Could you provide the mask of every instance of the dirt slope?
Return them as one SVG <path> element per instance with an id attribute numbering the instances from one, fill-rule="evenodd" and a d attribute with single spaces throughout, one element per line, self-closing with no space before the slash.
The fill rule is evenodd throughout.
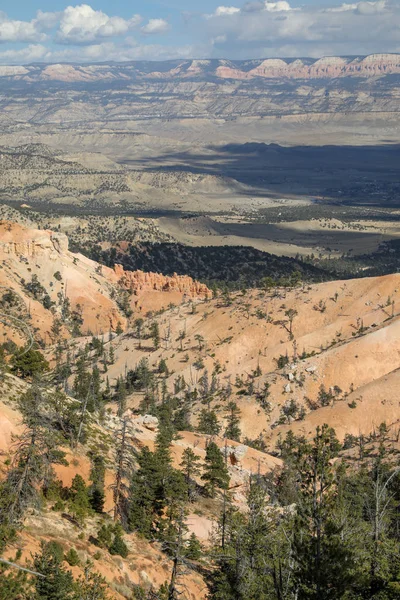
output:
<path id="1" fill-rule="evenodd" d="M 11 311 L 14 316 L 23 318 L 28 326 L 45 342 L 53 340 L 52 327 L 55 320 L 60 321 L 62 334 L 68 338 L 75 318 L 82 333 L 97 335 L 116 329 L 119 322 L 123 328 L 127 326 L 126 309 L 122 308 L 123 294 L 128 295 L 125 304 L 135 310 L 157 310 L 171 302 L 178 303 L 185 297 L 203 297 L 209 294 L 207 288 L 187 277 L 178 276 L 166 278 L 157 274 L 135 273 L 126 273 L 118 265 L 114 270 L 101 266 L 81 255 L 71 253 L 68 249 L 68 240 L 66 235 L 56 232 L 27 228 L 19 224 L 0 221 L 0 291 L 2 295 L 11 289 L 16 295 L 15 303 L 17 310 Z M 5 335 L 9 335 L 20 344 L 25 340 L 19 329 L 6 327 Z M 12 308 L 3 305 L 3 314 Z M 148 297 L 148 302 L 142 302 L 143 295 Z M 0 323 L 0 327 L 4 327 L 6 323 Z"/>
<path id="2" fill-rule="evenodd" d="M 148 358 L 150 366 L 156 367 L 161 358 L 165 359 L 171 374 L 167 380 L 171 388 L 177 376 L 182 375 L 191 389 L 199 386 L 199 381 L 207 370 L 209 377 L 217 367 L 220 389 L 230 384 L 232 388 L 231 398 L 238 403 L 242 411 L 241 424 L 243 435 L 253 439 L 262 434 L 266 440 L 275 440 L 279 431 L 286 431 L 293 418 L 284 419 L 284 410 L 291 401 L 303 410 L 302 421 L 296 421 L 295 427 L 307 429 L 307 425 L 328 417 L 334 419 L 340 438 L 348 431 L 362 430 L 367 432 L 384 420 L 395 422 L 400 416 L 400 407 L 392 402 L 390 410 L 380 409 L 384 389 L 397 390 L 397 370 L 400 366 L 400 316 L 400 275 L 334 282 L 302 287 L 290 291 L 276 290 L 270 293 L 254 291 L 234 296 L 229 306 L 220 298 L 198 304 L 195 313 L 190 303 L 168 310 L 158 317 L 163 342 L 158 350 L 153 351 L 151 342 L 144 341 L 141 349 L 135 336 L 128 333 L 115 341 L 116 362 L 109 369 L 110 381 L 117 377 L 124 368 L 131 369 L 144 357 Z M 262 409 L 255 396 L 269 382 L 269 415 Z M 366 398 L 367 412 L 347 407 L 361 395 Z M 226 409 L 218 396 L 214 403 L 223 422 Z M 328 396 L 329 409 L 321 409 L 321 385 Z M 296 311 L 292 325 L 292 340 L 287 312 L 290 308 Z M 193 410 L 193 424 L 203 406 L 199 401 Z M 277 360 L 286 356 L 287 364 L 278 369 Z M 137 406 L 141 395 L 131 397 L 131 406 Z M 184 329 L 185 335 L 182 344 L 178 338 Z M 249 391 L 248 385 L 251 380 L 253 389 Z"/>
<path id="3" fill-rule="evenodd" d="M 161 358 L 167 362 L 168 375 L 158 377 L 173 391 L 178 377 L 184 377 L 188 390 L 194 392 L 190 408 L 193 431 L 182 431 L 171 447 L 174 464 L 179 466 L 185 448 L 190 448 L 204 461 L 208 436 L 195 431 L 201 410 L 208 406 L 216 411 L 222 431 L 213 438 L 227 457 L 232 497 L 237 507 L 244 507 L 247 480 L 252 472 L 270 473 L 282 466 L 276 450 L 277 440 L 290 430 L 307 437 L 313 436 L 317 426 L 328 422 L 342 441 L 346 435 L 370 434 L 384 422 L 395 431 L 400 431 L 400 275 L 303 285 L 290 289 L 255 290 L 212 298 L 207 288 L 187 277 L 163 277 L 157 274 L 127 273 L 119 267 L 110 270 L 69 251 L 65 235 L 4 222 L 0 223 L 0 284 L 3 292 L 14 290 L 18 300 L 8 313 L 25 320 L 37 338 L 47 342 L 46 353 L 51 359 L 54 350 L 51 329 L 55 317 L 62 317 L 62 302 L 68 297 L 71 311 L 81 306 L 82 329 L 101 335 L 121 322 L 126 331 L 103 336 L 107 352 L 112 344 L 115 359 L 106 372 L 111 385 L 144 358 L 157 374 Z M 98 551 L 89 538 L 97 532 L 98 522 L 90 518 L 83 533 L 55 511 L 27 514 L 24 532 L 18 542 L 23 551 L 22 560 L 37 549 L 38 539 L 61 539 L 66 548 L 75 547 L 83 560 L 91 556 L 97 570 L 106 577 L 114 598 L 129 598 L 136 583 L 160 585 L 167 579 L 171 564 L 156 544 L 150 544 L 130 534 L 125 537 L 131 553 L 126 560 Z M 0 474 L 12 449 L 12 435 L 21 432 L 21 419 L 14 400 L 28 385 L 8 373 L 0 382 Z M 106 511 L 113 509 L 110 485 L 114 482 L 115 450 L 112 442 L 122 423 L 112 402 L 101 421 L 95 418 L 91 426 L 101 439 L 107 461 L 106 484 Z M 153 449 L 157 431 L 157 419 L 138 413 L 145 395 L 140 390 L 129 395 L 125 416 L 137 446 Z M 188 517 L 188 528 L 207 546 L 219 510 L 218 505 L 199 497 Z M 57 477 L 67 486 L 78 472 L 89 482 L 91 465 L 84 447 L 67 450 L 68 466 L 56 466 Z M 226 440 L 224 436 L 229 402 L 233 400 L 240 406 L 241 441 Z M 205 599 L 206 586 L 199 574 L 193 573 L 186 579 L 188 599 Z M 46 308 L 42 297 L 35 300 L 30 283 L 34 274 L 54 304 Z M 2 333 L 24 343 L 24 332 L 3 324 Z M 211 401 L 204 397 L 204 380 L 210 381 L 213 373 L 215 392 Z M 156 349 L 149 328 L 156 320 L 160 329 L 160 346 Z M 120 303 L 125 293 L 134 316 L 126 320 Z M 132 320 L 140 315 L 144 320 L 140 340 Z M 75 347 L 84 346 L 88 338 L 75 333 Z M 69 319 L 61 324 L 65 337 L 71 335 Z M 183 398 L 182 391 L 175 391 L 176 397 Z M 8 310 L 2 295 L 3 310 Z"/>

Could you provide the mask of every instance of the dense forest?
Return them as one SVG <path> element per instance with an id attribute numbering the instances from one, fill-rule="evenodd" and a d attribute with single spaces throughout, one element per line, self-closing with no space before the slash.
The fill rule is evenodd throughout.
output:
<path id="1" fill-rule="evenodd" d="M 100 246 L 74 247 L 74 251 L 79 251 L 96 261 L 111 267 L 117 263 L 122 264 L 126 270 L 138 270 L 160 272 L 165 275 L 182 274 L 190 273 L 193 278 L 204 282 L 210 285 L 226 286 L 236 289 L 258 286 L 263 278 L 268 277 L 282 283 L 286 280 L 290 280 L 293 275 L 310 281 L 319 282 L 333 278 L 330 274 L 317 266 L 312 265 L 297 259 L 273 255 L 250 247 L 236 246 L 225 246 L 193 247 L 175 243 L 146 243 L 130 244 L 127 252 L 121 252 L 115 247 L 104 251 Z"/>
<path id="2" fill-rule="evenodd" d="M 117 247 L 105 250 L 97 245 L 82 246 L 73 244 L 74 250 L 81 252 L 96 261 L 111 267 L 121 263 L 126 270 L 138 270 L 158 272 L 168 275 L 190 273 L 194 278 L 213 286 L 237 289 L 248 287 L 262 287 L 262 280 L 267 277 L 281 285 L 296 273 L 300 278 L 312 282 L 321 282 L 329 280 L 379 276 L 398 272 L 400 268 L 400 254 L 399 243 L 396 239 L 381 244 L 379 248 L 372 254 L 331 256 L 314 255 L 292 258 L 274 255 L 247 246 L 193 247 L 175 243 L 159 243 L 143 242 L 129 245 L 128 250 L 123 252 Z"/>

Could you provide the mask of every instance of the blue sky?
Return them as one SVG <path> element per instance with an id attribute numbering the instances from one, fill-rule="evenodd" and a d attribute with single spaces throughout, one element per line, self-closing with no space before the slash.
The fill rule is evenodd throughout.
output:
<path id="1" fill-rule="evenodd" d="M 159 60 L 173 58 L 244 58 L 322 56 L 400 52 L 400 0 L 311 0 L 305 3 L 294 0 L 157 0 L 152 1 L 136 0 L 95 0 L 77 3 L 60 0 L 2 0 L 0 14 L 0 64 L 25 64 L 31 62 L 92 62 L 112 60 Z"/>
<path id="2" fill-rule="evenodd" d="M 154 2 L 145 1 L 137 2 L 133 2 L 125 0 L 114 0 L 111 2 L 103 0 L 97 1 L 95 0 L 87 3 L 95 10 L 101 10 L 108 14 L 118 15 L 127 18 L 132 14 L 138 12 L 144 15 L 157 18 L 162 15 L 166 16 L 173 12 L 178 13 L 186 8 L 187 3 L 177 0 Z M 69 4 L 74 5 L 76 3 L 69 3 L 62 0 L 42 0 L 36 3 L 35 0 L 18 0 L 17 2 L 10 0 L 3 0 L 1 3 L 1 9 L 11 17 L 23 20 L 28 20 L 34 17 L 39 7 L 43 11 L 61 11 L 66 8 Z M 207 2 L 211 6 L 216 2 Z"/>

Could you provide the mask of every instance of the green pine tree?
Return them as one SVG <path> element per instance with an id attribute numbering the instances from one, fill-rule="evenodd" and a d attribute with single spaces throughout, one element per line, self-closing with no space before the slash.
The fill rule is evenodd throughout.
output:
<path id="1" fill-rule="evenodd" d="M 73 479 L 69 493 L 70 497 L 69 502 L 69 509 L 76 520 L 82 525 L 86 517 L 90 514 L 91 510 L 89 492 L 84 480 L 78 473 Z"/>
<path id="2" fill-rule="evenodd" d="M 318 600 L 323 597 L 334 600 L 341 598 L 350 585 L 352 574 L 352 553 L 350 545 L 342 543 L 342 524 L 334 518 L 337 499 L 337 491 L 335 483 L 335 468 L 331 461 L 336 457 L 339 445 L 330 428 L 326 424 L 322 428 L 318 428 L 310 454 L 306 455 L 299 464 L 298 470 L 302 484 L 299 490 L 298 507 L 294 535 L 295 558 L 297 565 L 296 575 L 299 587 L 299 600 L 308 599 Z"/>
<path id="3" fill-rule="evenodd" d="M 240 421 L 240 410 L 235 402 L 231 401 L 228 406 L 227 426 L 225 430 L 225 437 L 232 440 L 239 441 L 241 436 Z"/>
<path id="4" fill-rule="evenodd" d="M 111 555 L 118 555 L 124 558 L 128 556 L 129 551 L 127 546 L 123 539 L 123 532 L 122 528 L 118 523 L 114 527 L 114 537 L 112 542 L 109 546 L 109 551 Z"/>
<path id="5" fill-rule="evenodd" d="M 104 508 L 105 496 L 105 462 L 104 457 L 98 454 L 94 454 L 91 459 L 92 466 L 91 467 L 90 478 L 92 483 L 89 489 L 89 501 L 92 509 L 98 513 L 102 513 Z"/>
<path id="6" fill-rule="evenodd" d="M 161 418 L 159 425 L 159 431 L 157 435 L 155 451 L 151 452 L 147 448 L 143 448 L 137 456 L 137 460 L 139 467 L 132 478 L 129 502 L 129 527 L 146 537 L 162 539 L 164 530 L 169 526 L 164 517 L 165 510 L 168 506 L 170 511 L 187 496 L 187 489 L 183 474 L 172 467 L 171 444 L 174 432 L 169 423 L 164 425 Z"/>
<path id="7" fill-rule="evenodd" d="M 221 429 L 221 425 L 219 424 L 218 419 L 216 413 L 212 410 L 202 409 L 200 414 L 198 423 L 197 427 L 197 431 L 209 435 L 218 435 Z"/>
<path id="8" fill-rule="evenodd" d="M 204 473 L 201 478 L 205 483 L 205 490 L 208 496 L 215 498 L 218 489 L 227 489 L 229 482 L 229 474 L 222 454 L 218 447 L 214 442 L 210 442 L 207 447 L 206 452 Z"/>
<path id="9" fill-rule="evenodd" d="M 194 478 L 200 474 L 201 468 L 199 464 L 200 460 L 199 456 L 195 454 L 191 448 L 185 448 L 185 449 L 182 455 L 182 460 L 180 466 L 184 475 L 187 488 L 188 492 L 188 499 L 192 501 L 194 498 L 196 486 Z"/>
<path id="10" fill-rule="evenodd" d="M 198 561 L 202 556 L 202 548 L 200 543 L 198 539 L 194 533 L 192 533 L 188 541 L 185 551 L 185 555 L 188 559 Z"/>
<path id="11" fill-rule="evenodd" d="M 151 324 L 150 329 L 150 335 L 153 341 L 154 349 L 157 350 L 160 346 L 160 334 L 159 327 L 158 323 L 155 321 Z"/>
<path id="12" fill-rule="evenodd" d="M 11 371 L 18 376 L 28 380 L 41 375 L 49 370 L 49 364 L 42 354 L 37 350 L 32 348 L 27 350 L 23 349 L 14 354 L 11 359 Z"/>
<path id="13" fill-rule="evenodd" d="M 71 573 L 63 567 L 63 553 L 61 550 L 61 557 L 54 545 L 41 542 L 41 553 L 34 554 L 33 561 L 33 569 L 44 577 L 36 577 L 34 584 L 33 600 L 74 600 L 74 582 Z"/>

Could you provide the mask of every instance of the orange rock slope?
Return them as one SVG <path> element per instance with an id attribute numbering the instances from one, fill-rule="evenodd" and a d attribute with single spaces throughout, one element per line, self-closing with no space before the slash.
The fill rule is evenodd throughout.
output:
<path id="1" fill-rule="evenodd" d="M 109 381 L 114 383 L 124 368 L 132 369 L 145 355 L 154 369 L 162 358 L 166 360 L 171 375 L 166 380 L 172 391 L 176 377 L 181 376 L 194 388 L 206 369 L 209 375 L 218 367 L 220 386 L 231 383 L 232 397 L 240 407 L 242 436 L 255 440 L 260 434 L 271 449 L 280 435 L 291 429 L 312 436 L 317 425 L 327 422 L 335 428 L 341 440 L 347 434 L 368 434 L 385 421 L 388 426 L 400 427 L 399 381 L 400 363 L 400 275 L 330 282 L 267 293 L 252 289 L 245 295 L 233 295 L 229 307 L 219 298 L 198 305 L 194 314 L 188 306 L 172 308 L 157 317 L 161 334 L 172 341 L 156 350 L 139 346 L 134 335 L 126 334 L 114 341 L 115 362 L 108 370 Z M 268 382 L 270 411 L 264 411 L 255 397 Z M 305 411 L 302 419 L 283 416 L 290 403 Z M 321 406 L 319 399 L 321 387 L 333 394 L 328 407 Z M 221 420 L 225 424 L 226 410 L 218 396 L 213 402 Z M 292 326 L 293 340 L 289 333 L 286 313 L 290 308 L 296 311 Z M 201 401 L 192 406 L 192 419 L 195 426 L 203 405 Z M 254 372 L 262 373 L 254 379 L 254 393 L 245 392 Z M 288 364 L 282 368 L 277 365 L 278 358 L 288 356 Z M 182 342 L 179 335 L 184 327 L 186 335 Z M 140 402 L 138 398 L 132 400 L 133 406 Z"/>
<path id="2" fill-rule="evenodd" d="M 61 314 L 63 302 L 68 301 L 72 311 L 78 311 L 82 319 L 81 332 L 86 333 L 99 334 L 116 329 L 119 322 L 123 328 L 127 326 L 127 320 L 118 302 L 121 291 L 131 292 L 131 305 L 134 311 L 141 311 L 157 310 L 172 303 L 179 304 L 185 297 L 202 298 L 211 296 L 211 292 L 203 285 L 188 277 L 177 276 L 169 277 L 154 273 L 126 272 L 118 265 L 113 269 L 104 267 L 80 254 L 74 254 L 68 250 L 68 239 L 64 234 L 45 230 L 28 229 L 20 225 L 2 221 L 0 225 L 0 293 L 10 289 L 16 293 L 30 315 L 30 326 L 35 328 L 42 339 L 51 339 L 51 328 L 53 323 Z M 51 309 L 47 309 L 27 291 L 26 284 L 30 283 L 34 276 L 53 302 Z M 18 330 L 9 327 L 5 333 L 17 342 L 21 342 L 24 338 Z M 62 333 L 68 338 L 67 329 Z"/>

